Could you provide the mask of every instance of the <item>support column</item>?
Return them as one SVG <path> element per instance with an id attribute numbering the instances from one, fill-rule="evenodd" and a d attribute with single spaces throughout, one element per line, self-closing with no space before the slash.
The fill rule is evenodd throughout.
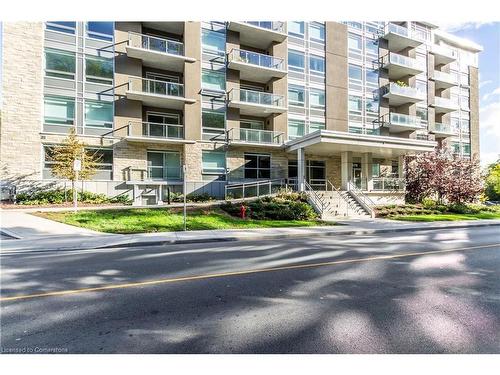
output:
<path id="1" fill-rule="evenodd" d="M 297 177 L 298 191 L 304 191 L 305 189 L 304 180 L 305 182 L 305 149 L 301 148 L 297 150 Z"/>
<path id="2" fill-rule="evenodd" d="M 365 178 L 366 182 L 366 190 L 369 191 L 373 190 L 373 186 L 372 165 L 372 153 L 364 153 L 362 156 L 362 161 L 361 165 L 362 169 L 362 177 Z"/>
<path id="3" fill-rule="evenodd" d="M 398 157 L 398 177 L 400 178 L 404 178 L 404 155 L 402 155 Z"/>
<path id="4" fill-rule="evenodd" d="M 347 187 L 348 183 L 352 178 L 352 152 L 350 151 L 343 151 L 345 152 L 341 152 L 341 189 L 343 190 L 347 190 Z"/>

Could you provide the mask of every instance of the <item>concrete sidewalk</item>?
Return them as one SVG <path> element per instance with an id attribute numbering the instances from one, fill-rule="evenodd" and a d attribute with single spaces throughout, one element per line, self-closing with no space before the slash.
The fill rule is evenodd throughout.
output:
<path id="1" fill-rule="evenodd" d="M 244 229 L 222 230 L 212 230 L 177 232 L 167 232 L 121 235 L 96 232 L 55 222 L 19 212 L 6 214 L 2 212 L 2 230 L 8 234 L 17 232 L 23 234 L 23 238 L 18 239 L 2 240 L 1 249 L 2 254 L 17 252 L 54 250 L 75 250 L 103 248 L 126 247 L 144 245 L 160 245 L 225 241 L 290 238 L 290 237 L 350 235 L 356 235 L 410 231 L 433 230 L 453 228 L 471 228 L 485 226 L 500 225 L 500 220 L 483 220 L 451 222 L 416 223 L 402 222 L 380 219 L 367 219 L 339 220 L 335 226 L 283 228 Z"/>

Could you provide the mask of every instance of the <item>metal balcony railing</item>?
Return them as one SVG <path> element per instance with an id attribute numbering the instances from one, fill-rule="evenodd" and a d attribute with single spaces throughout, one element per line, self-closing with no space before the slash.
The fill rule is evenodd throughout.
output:
<path id="1" fill-rule="evenodd" d="M 417 70 L 425 71 L 425 65 L 422 61 L 392 52 L 391 52 L 383 57 L 382 62 L 384 65 L 389 64 L 395 64 L 403 66 Z"/>
<path id="2" fill-rule="evenodd" d="M 231 141 L 237 141 L 247 143 L 270 144 L 275 145 L 279 145 L 283 144 L 283 133 L 274 131 L 254 129 L 238 128 L 233 128 L 228 131 L 228 139 Z"/>
<path id="3" fill-rule="evenodd" d="M 263 196 L 270 195 L 278 193 L 282 189 L 288 189 L 289 187 L 286 179 L 268 179 L 270 180 L 265 180 L 246 182 L 229 184 L 225 186 L 225 200 L 234 199 L 238 199 L 255 198 Z"/>
<path id="4" fill-rule="evenodd" d="M 272 69 L 283 70 L 284 63 L 283 59 L 255 52 L 238 49 L 232 49 L 228 57 L 230 61 L 246 63 L 260 67 Z"/>
<path id="5" fill-rule="evenodd" d="M 182 56 L 184 55 L 184 48 L 183 43 L 162 38 L 138 33 L 134 32 L 129 32 L 129 38 L 128 42 L 129 46 L 148 50 L 158 52 Z"/>
<path id="6" fill-rule="evenodd" d="M 184 139 L 184 126 L 177 124 L 171 124 L 148 122 L 129 122 L 127 131 L 127 135 L 132 137 L 159 138 Z"/>
<path id="7" fill-rule="evenodd" d="M 392 112 L 387 115 L 385 115 L 386 117 L 386 122 L 388 122 L 391 124 L 418 128 L 423 127 L 420 117 L 403 114 Z"/>
<path id="8" fill-rule="evenodd" d="M 229 92 L 229 101 L 236 101 L 251 104 L 264 105 L 278 107 L 284 107 L 284 96 L 270 93 L 250 90 L 244 89 L 234 89 Z"/>
<path id="9" fill-rule="evenodd" d="M 130 78 L 129 83 L 129 90 L 134 91 L 153 94 L 160 95 L 169 96 L 184 97 L 184 85 L 179 83 L 169 82 L 152 79 L 144 78 Z"/>

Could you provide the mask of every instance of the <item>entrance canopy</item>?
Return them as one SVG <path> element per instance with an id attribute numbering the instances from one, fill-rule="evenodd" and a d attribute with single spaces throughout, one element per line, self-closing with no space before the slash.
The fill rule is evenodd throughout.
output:
<path id="1" fill-rule="evenodd" d="M 409 153 L 416 153 L 432 151 L 437 146 L 437 142 L 433 141 L 372 135 L 359 134 L 327 130 L 318 130 L 303 137 L 287 142 L 286 147 L 286 152 L 295 152 L 300 149 L 304 149 L 308 153 L 316 155 L 339 155 L 343 152 L 364 153 L 372 153 L 373 157 L 394 158 Z"/>

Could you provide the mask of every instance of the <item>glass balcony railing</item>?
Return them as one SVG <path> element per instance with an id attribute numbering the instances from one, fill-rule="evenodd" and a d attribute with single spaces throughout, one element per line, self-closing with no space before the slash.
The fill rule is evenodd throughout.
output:
<path id="1" fill-rule="evenodd" d="M 283 59 L 259 53 L 238 49 L 232 49 L 229 55 L 229 61 L 241 62 L 265 68 L 283 70 L 283 65 L 284 61 Z"/>
<path id="2" fill-rule="evenodd" d="M 184 97 L 184 86 L 179 83 L 169 82 L 152 79 L 144 78 L 131 78 L 129 81 L 129 90 L 132 91 L 140 92 L 158 95 L 171 96 L 180 97 Z"/>
<path id="3" fill-rule="evenodd" d="M 185 55 L 184 54 L 184 48 L 183 43 L 166 39 L 142 34 L 133 32 L 129 32 L 129 46 L 140 48 L 152 51 L 181 56 Z"/>
<path id="4" fill-rule="evenodd" d="M 148 122 L 129 122 L 128 129 L 128 136 L 142 138 L 142 137 L 149 138 L 156 138 L 179 139 L 184 139 L 184 126 L 177 124 L 171 124 Z"/>
<path id="5" fill-rule="evenodd" d="M 421 119 L 420 117 L 403 114 L 392 112 L 388 114 L 388 121 L 390 124 L 403 126 L 414 127 L 418 127 L 418 128 L 422 127 Z"/>
<path id="6" fill-rule="evenodd" d="M 387 177 L 373 177 L 373 190 L 380 191 L 401 191 L 405 190 L 405 180 L 401 178 Z"/>
<path id="7" fill-rule="evenodd" d="M 284 22 L 278 21 L 243 21 L 246 23 L 250 24 L 250 25 L 274 31 L 284 33 Z"/>
<path id="8" fill-rule="evenodd" d="M 456 77 L 455 77 L 451 74 L 444 72 L 436 70 L 434 70 L 433 74 L 433 78 L 436 80 L 443 82 L 446 82 L 454 85 L 458 85 L 458 81 Z"/>
<path id="9" fill-rule="evenodd" d="M 455 103 L 450 99 L 437 96 L 435 96 L 434 99 L 434 105 L 438 107 L 446 108 L 456 110 L 458 110 L 458 104 Z"/>
<path id="10" fill-rule="evenodd" d="M 425 71 L 425 65 L 422 61 L 402 55 L 395 53 L 391 52 L 383 57 L 383 65 L 390 64 L 394 64 L 404 66 L 416 70 Z"/>
<path id="11" fill-rule="evenodd" d="M 429 130 L 433 132 L 438 133 L 454 134 L 454 132 L 450 124 L 436 123 L 429 125 Z"/>
<path id="12" fill-rule="evenodd" d="M 284 97 L 281 95 L 244 89 L 234 89 L 229 92 L 229 100 L 232 101 L 242 102 L 250 104 L 263 105 L 271 106 L 276 107 L 284 107 Z"/>
<path id="13" fill-rule="evenodd" d="M 390 94 L 399 95 L 407 97 L 417 98 L 422 100 L 425 99 L 425 93 L 421 91 L 414 87 L 406 86 L 402 86 L 396 83 L 392 82 L 385 86 L 384 86 L 382 91 L 384 95 L 390 93 Z"/>
<path id="14" fill-rule="evenodd" d="M 265 130 L 255 129 L 240 128 L 238 129 L 234 128 L 230 130 L 230 140 L 248 143 L 268 144 L 272 144 L 279 145 L 283 143 L 283 133 L 279 132 Z"/>
<path id="15" fill-rule="evenodd" d="M 384 32 L 386 35 L 390 33 L 397 34 L 397 35 L 421 41 L 424 40 L 428 39 L 427 35 L 424 33 L 420 31 L 416 30 L 411 30 L 404 26 L 398 25 L 393 23 L 389 23 L 385 25 Z"/>
<path id="16" fill-rule="evenodd" d="M 435 44 L 431 46 L 431 52 L 438 55 L 445 56 L 451 59 L 455 59 L 459 58 L 457 52 L 452 49 L 445 46 Z"/>

